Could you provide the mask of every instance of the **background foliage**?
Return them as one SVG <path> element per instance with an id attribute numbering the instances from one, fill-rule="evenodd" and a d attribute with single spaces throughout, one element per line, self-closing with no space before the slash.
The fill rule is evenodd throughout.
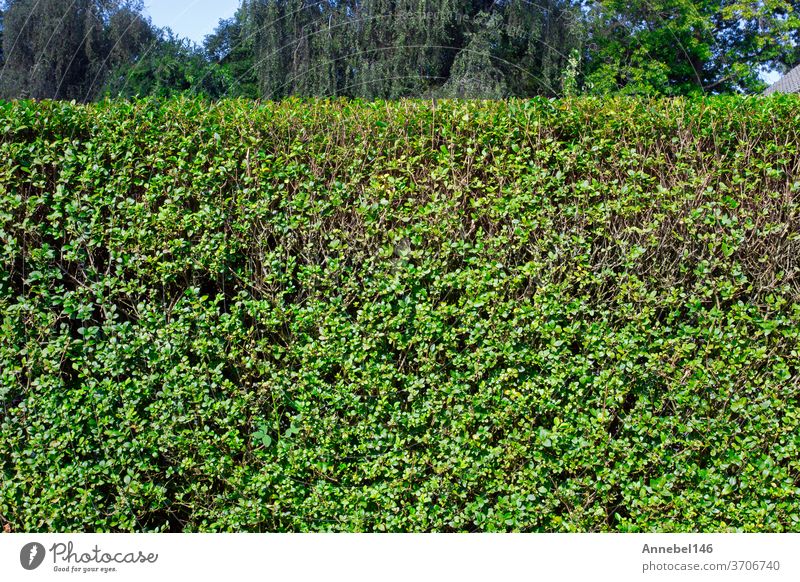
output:
<path id="1" fill-rule="evenodd" d="M 155 41 L 155 34 L 148 20 L 141 15 L 141 0 L 7 0 L 3 3 L 2 38 L 4 61 L 0 70 L 0 96 L 7 98 L 40 98 L 90 100 L 97 96 L 109 71 L 115 68 L 138 60 L 146 48 Z"/>
<path id="2" fill-rule="evenodd" d="M 428 97 L 495 98 L 541 96 L 571 96 L 578 93 L 642 95 L 691 95 L 738 92 L 755 93 L 765 89 L 760 73 L 784 71 L 800 62 L 800 0 L 714 0 L 345 0 L 244 0 L 233 17 L 223 20 L 199 47 L 153 25 L 143 13 L 142 0 L 0 0 L 0 96 L 5 98 L 70 99 L 89 101 L 107 96 L 134 97 L 186 94 L 210 97 L 260 97 L 266 99 L 305 96 L 377 98 Z"/>
<path id="3" fill-rule="evenodd" d="M 297 101 L 258 105 L 245 101 L 157 100 L 84 106 L 53 102 L 3 103 L 0 115 L 0 521 L 21 531 L 800 531 L 799 192 L 800 100 L 719 98 L 688 100 L 581 99 L 466 103 Z"/>
<path id="4" fill-rule="evenodd" d="M 772 0 L 768 2 L 753 2 L 749 0 L 600 0 L 586 3 L 588 28 L 584 87 L 587 92 L 656 95 L 693 95 L 705 93 L 757 92 L 765 85 L 758 77 L 761 71 L 795 66 L 800 60 L 800 19 L 798 15 L 799 2 L 795 0 Z"/>

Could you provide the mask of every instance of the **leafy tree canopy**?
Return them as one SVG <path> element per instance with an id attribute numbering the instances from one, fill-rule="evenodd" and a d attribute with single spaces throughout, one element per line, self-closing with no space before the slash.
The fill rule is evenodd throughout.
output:
<path id="1" fill-rule="evenodd" d="M 350 96 L 370 99 L 431 96 L 485 98 L 575 95 L 579 93 L 653 95 L 684 95 L 735 92 L 754 93 L 765 88 L 759 74 L 765 70 L 785 70 L 800 61 L 800 0 L 487 0 L 244 0 L 233 17 L 222 20 L 200 47 L 155 27 L 142 13 L 142 0 L 7 0 L 0 4 L 0 96 L 90 100 L 102 95 L 135 96 L 189 93 L 218 98 L 225 96 L 274 99 L 290 96 Z"/>
<path id="2" fill-rule="evenodd" d="M 771 0 L 764 2 L 741 0 L 600 0 L 585 6 L 588 40 L 585 50 L 587 89 L 597 93 L 619 92 L 637 94 L 689 94 L 715 92 L 757 92 L 765 87 L 758 75 L 762 69 L 784 69 L 795 64 L 800 56 L 800 21 L 798 0 Z"/>

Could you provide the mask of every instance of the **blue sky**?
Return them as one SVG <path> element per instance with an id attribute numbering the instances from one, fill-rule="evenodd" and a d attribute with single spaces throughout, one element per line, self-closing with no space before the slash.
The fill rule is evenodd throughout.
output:
<path id="1" fill-rule="evenodd" d="M 187 38 L 199 44 L 203 41 L 205 36 L 213 31 L 220 19 L 227 18 L 233 15 L 240 4 L 240 0 L 144 0 L 145 11 L 151 18 L 153 24 L 159 27 L 170 27 L 178 36 Z"/>

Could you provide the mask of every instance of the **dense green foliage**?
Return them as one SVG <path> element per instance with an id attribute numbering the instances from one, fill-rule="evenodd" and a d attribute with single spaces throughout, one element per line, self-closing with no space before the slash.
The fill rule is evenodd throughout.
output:
<path id="1" fill-rule="evenodd" d="M 758 75 L 764 69 L 783 69 L 786 65 L 793 66 L 800 60 L 800 2 L 796 0 L 771 0 L 765 3 L 746 0 L 599 0 L 586 3 L 590 43 L 585 53 L 586 90 L 597 93 L 620 92 L 630 94 L 692 95 L 705 92 L 760 91 L 764 86 Z"/>
<path id="2" fill-rule="evenodd" d="M 110 73 L 104 84 L 102 93 L 108 98 L 133 98 L 147 96 L 166 98 L 182 94 L 189 96 L 202 96 L 208 98 L 219 98 L 227 93 L 228 85 L 223 72 L 219 67 L 209 64 L 202 49 L 176 36 L 167 30 L 160 33 L 157 42 L 153 43 L 136 63 L 124 63 Z"/>
<path id="3" fill-rule="evenodd" d="M 180 95 L 199 96 L 212 99 L 244 97 L 255 98 L 259 96 L 254 59 L 254 35 L 244 30 L 245 14 L 240 9 L 233 18 L 221 21 L 215 31 L 205 39 L 204 46 L 200 47 L 184 39 L 177 37 L 170 29 L 154 30 L 155 40 L 139 59 L 122 63 L 106 78 L 102 93 L 104 97 L 118 97 L 125 98 L 150 96 L 167 97 Z"/>
<path id="4" fill-rule="evenodd" d="M 0 520 L 18 531 L 124 530 L 591 531 L 800 531 L 800 277 L 799 99 L 720 98 L 697 100 L 545 100 L 467 103 L 298 101 L 257 105 L 243 101 L 106 102 L 86 107 L 53 102 L 2 104 L 0 121 Z"/>
<path id="5" fill-rule="evenodd" d="M 220 21 L 214 32 L 205 38 L 204 47 L 208 59 L 220 70 L 225 83 L 223 95 L 229 98 L 243 97 L 252 98 L 258 98 L 259 92 L 255 61 L 255 36 L 246 24 L 248 15 L 240 8 L 232 18 Z"/>
<path id="6" fill-rule="evenodd" d="M 501 2 L 490 0 L 346 0 L 323 2 L 312 0 L 252 0 L 244 4 L 242 14 L 248 15 L 255 42 L 257 70 L 263 96 L 273 99 L 290 95 L 338 96 L 345 95 L 369 98 L 393 98 L 434 94 L 457 97 L 493 97 L 561 94 L 562 73 L 570 52 L 579 46 L 580 31 L 578 3 L 561 0 L 512 0 Z"/>
<path id="7" fill-rule="evenodd" d="M 5 12 L 0 5 L 0 66 L 4 66 L 5 62 L 4 51 L 3 47 L 4 29 L 4 24 Z"/>
<path id="8" fill-rule="evenodd" d="M 151 24 L 140 0 L 0 0 L 0 96 L 8 98 L 47 98 L 89 100 L 106 97 L 200 95 L 213 99 L 236 97 L 278 99 L 290 96 L 340 96 L 393 99 L 403 97 L 478 98 L 569 96 L 577 94 L 676 95 L 761 91 L 765 86 L 759 74 L 793 67 L 800 59 L 800 0 L 776 0 L 755 3 L 749 0 L 321 0 L 244 0 L 232 18 L 222 20 L 201 48 Z"/>
<path id="9" fill-rule="evenodd" d="M 112 69 L 140 58 L 142 54 L 154 41 L 154 32 L 149 22 L 141 15 L 142 5 L 141 0 L 4 0 L 3 4 L 2 41 L 5 59 L 0 70 L 0 98 L 38 98 L 90 100 L 99 94 L 107 74 Z"/>

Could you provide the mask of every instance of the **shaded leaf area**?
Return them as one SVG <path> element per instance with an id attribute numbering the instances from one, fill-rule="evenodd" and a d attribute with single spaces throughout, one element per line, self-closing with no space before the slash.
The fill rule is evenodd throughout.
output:
<path id="1" fill-rule="evenodd" d="M 4 103 L 0 117 L 0 521 L 18 531 L 800 531 L 799 201 L 800 99 L 784 96 L 764 100 L 733 97 L 691 100 L 578 99 L 495 102 L 381 102 L 290 100 L 279 103 L 173 101 L 106 102 L 89 106 L 50 102 Z"/>

